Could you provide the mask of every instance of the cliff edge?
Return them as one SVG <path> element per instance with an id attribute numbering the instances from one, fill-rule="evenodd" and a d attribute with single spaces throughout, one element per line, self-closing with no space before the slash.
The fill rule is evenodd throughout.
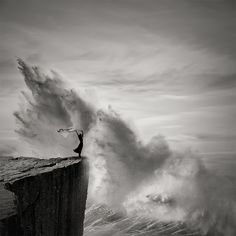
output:
<path id="1" fill-rule="evenodd" d="M 41 159 L 21 157 L 17 158 L 5 157 L 0 157 L 0 236 L 81 236 L 83 233 L 83 222 L 87 196 L 88 180 L 88 164 L 86 158 L 79 159 L 75 157 L 65 158 Z"/>

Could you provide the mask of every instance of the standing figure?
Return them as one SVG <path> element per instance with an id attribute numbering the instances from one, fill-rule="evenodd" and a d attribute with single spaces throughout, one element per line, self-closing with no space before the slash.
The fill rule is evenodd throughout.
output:
<path id="1" fill-rule="evenodd" d="M 80 142 L 78 146 L 76 147 L 78 148 L 73 149 L 74 152 L 80 155 L 78 156 L 81 157 L 81 154 L 83 146 L 83 130 L 80 130 L 78 133 L 78 130 L 71 128 L 67 128 L 69 129 L 60 129 L 56 131 L 60 133 L 65 137 L 66 137 L 68 133 L 75 132 L 76 132 L 77 135 L 79 139 L 79 143 Z"/>
<path id="2" fill-rule="evenodd" d="M 81 157 L 81 154 L 83 146 L 83 130 L 79 131 L 81 132 L 79 134 L 77 130 L 75 130 L 76 133 L 78 137 L 80 142 L 78 146 L 78 147 L 73 150 L 74 152 L 79 154 L 79 157 Z"/>

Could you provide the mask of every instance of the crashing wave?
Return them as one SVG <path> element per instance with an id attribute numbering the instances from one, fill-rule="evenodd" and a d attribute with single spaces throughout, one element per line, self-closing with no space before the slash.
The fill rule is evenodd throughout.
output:
<path id="1" fill-rule="evenodd" d="M 154 137 L 146 145 L 142 142 L 124 120 L 110 108 L 106 110 L 96 110 L 95 105 L 88 102 L 73 90 L 70 89 L 54 71 L 51 76 L 43 74 L 38 67 L 31 67 L 19 59 L 19 68 L 23 75 L 28 90 L 22 93 L 24 99 L 21 103 L 18 111 L 14 112 L 17 122 L 17 132 L 21 138 L 28 146 L 23 145 L 19 152 L 23 153 L 32 152 L 27 155 L 36 155 L 43 157 L 71 155 L 75 142 L 74 136 L 69 136 L 65 139 L 55 131 L 61 127 L 72 127 L 85 130 L 84 151 L 89 158 L 90 164 L 90 177 L 89 196 L 90 200 L 97 204 L 105 204 L 118 211 L 125 212 L 128 216 L 145 218 L 149 222 L 161 222 L 166 225 L 170 222 L 183 222 L 193 228 L 200 229 L 203 234 L 214 233 L 213 235 L 224 235 L 231 236 L 236 235 L 236 216 L 235 197 L 231 192 L 232 186 L 224 180 L 208 172 L 198 157 L 189 152 L 175 153 L 169 147 L 164 137 L 159 135 Z"/>

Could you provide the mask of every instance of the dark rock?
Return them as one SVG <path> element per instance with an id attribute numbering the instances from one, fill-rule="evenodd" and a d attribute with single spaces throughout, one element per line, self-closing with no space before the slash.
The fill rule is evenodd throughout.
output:
<path id="1" fill-rule="evenodd" d="M 83 225 L 85 208 L 87 195 L 88 179 L 88 164 L 86 158 L 78 159 L 74 157 L 68 158 L 56 158 L 47 160 L 43 159 L 29 158 L 22 157 L 15 159 L 7 157 L 8 158 L 0 158 L 0 236 L 67 236 L 79 236 L 83 234 Z"/>

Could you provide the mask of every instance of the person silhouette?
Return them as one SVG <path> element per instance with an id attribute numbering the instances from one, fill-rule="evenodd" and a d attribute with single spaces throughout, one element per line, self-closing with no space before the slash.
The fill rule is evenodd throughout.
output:
<path id="1" fill-rule="evenodd" d="M 78 130 L 72 128 L 67 128 L 69 129 L 60 129 L 56 131 L 60 133 L 65 137 L 68 135 L 64 135 L 68 132 L 68 133 L 75 132 L 76 132 L 77 135 L 79 139 L 79 143 L 80 142 L 78 146 L 76 146 L 78 147 L 72 150 L 79 155 L 80 158 L 81 156 L 81 154 L 83 146 L 83 134 L 84 136 L 83 130 L 79 130 L 81 132 L 78 132 Z M 63 132 L 65 131 L 66 133 Z"/>
<path id="2" fill-rule="evenodd" d="M 73 149 L 74 152 L 79 154 L 79 157 L 81 157 L 81 154 L 83 146 L 83 134 L 84 136 L 83 131 L 82 129 L 79 134 L 77 130 L 75 130 L 76 133 L 78 137 L 80 142 L 78 146 L 76 147 L 78 148 Z"/>

